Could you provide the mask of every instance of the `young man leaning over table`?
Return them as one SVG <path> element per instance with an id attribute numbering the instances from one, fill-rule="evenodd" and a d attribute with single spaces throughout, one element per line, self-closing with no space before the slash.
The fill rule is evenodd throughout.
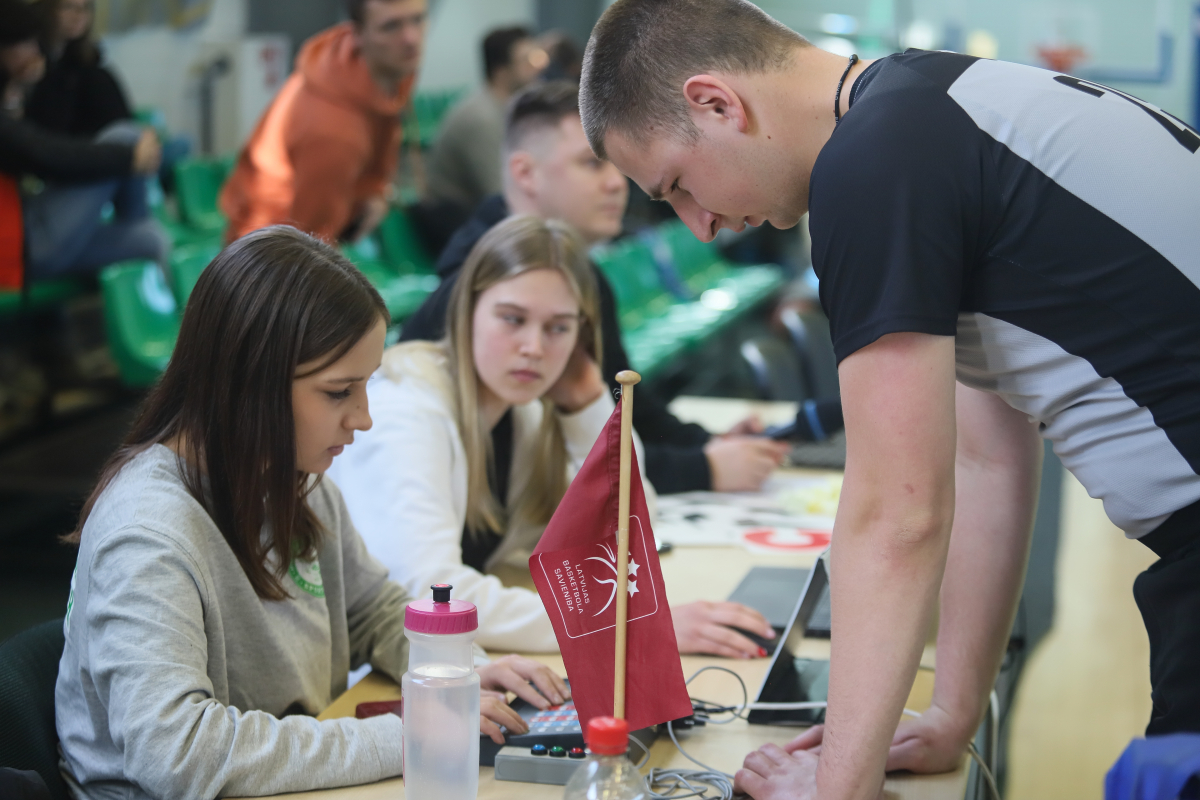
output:
<path id="1" fill-rule="evenodd" d="M 876 798 L 887 768 L 936 773 L 956 768 L 983 715 L 1010 629 L 1025 566 L 1038 483 L 1042 435 L 1118 526 L 1162 558 L 1135 581 L 1134 593 L 1150 633 L 1153 710 L 1147 734 L 1200 730 L 1200 583 L 1194 579 L 1200 549 L 1200 244 L 1194 209 L 1200 208 L 1200 135 L 1173 117 L 1126 94 L 1054 72 L 953 54 L 911 51 L 865 63 L 822 51 L 744 0 L 617 0 L 596 25 L 585 56 L 579 108 L 591 146 L 654 197 L 668 201 L 700 239 L 766 222 L 788 228 L 809 211 L 814 263 L 837 354 L 847 437 L 846 474 L 832 548 L 833 641 L 827 722 L 781 748 L 770 744 L 747 756 L 736 785 L 755 798 Z M 897 725 L 940 594 L 938 669 L 932 707 L 919 719 Z"/>

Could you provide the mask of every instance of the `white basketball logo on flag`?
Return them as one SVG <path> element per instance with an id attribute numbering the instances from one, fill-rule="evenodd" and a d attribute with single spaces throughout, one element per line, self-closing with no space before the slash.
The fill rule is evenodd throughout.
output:
<path id="1" fill-rule="evenodd" d="M 577 638 L 615 627 L 616 563 L 616 531 L 603 541 L 567 550 L 539 554 L 533 557 L 548 583 L 553 589 L 557 611 L 570 638 Z M 628 622 L 653 616 L 659 609 L 654 579 L 644 568 L 648 549 L 656 545 L 638 516 L 634 515 L 631 520 L 627 589 L 629 595 Z"/>

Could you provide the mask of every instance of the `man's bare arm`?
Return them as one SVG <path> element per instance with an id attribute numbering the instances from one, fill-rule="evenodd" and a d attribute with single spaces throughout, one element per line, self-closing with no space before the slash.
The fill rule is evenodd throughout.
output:
<path id="1" fill-rule="evenodd" d="M 955 411 L 954 339 L 946 336 L 900 333 L 887 335 L 843 360 L 839 369 L 847 438 L 847 467 L 833 538 L 831 569 L 833 636 L 828 710 L 817 780 L 823 800 L 875 800 L 881 788 L 889 746 L 912 682 L 931 621 L 944 568 L 954 513 Z"/>
<path id="2" fill-rule="evenodd" d="M 920 721 L 903 723 L 891 749 L 887 768 L 934 772 L 956 768 L 982 720 L 1012 626 L 1026 564 L 1039 484 L 1042 447 L 1039 435 L 1029 419 L 995 396 L 959 385 L 957 391 L 956 511 L 946 569 L 941 588 L 936 677 L 933 704 Z"/>

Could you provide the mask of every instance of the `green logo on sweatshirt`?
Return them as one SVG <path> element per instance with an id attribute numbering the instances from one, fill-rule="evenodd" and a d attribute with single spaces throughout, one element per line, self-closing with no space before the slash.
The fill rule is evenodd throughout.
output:
<path id="1" fill-rule="evenodd" d="M 294 560 L 289 568 L 289 574 L 293 580 L 301 589 L 315 597 L 321 598 L 325 596 L 319 562 L 315 560 L 311 562 L 303 562 Z"/>

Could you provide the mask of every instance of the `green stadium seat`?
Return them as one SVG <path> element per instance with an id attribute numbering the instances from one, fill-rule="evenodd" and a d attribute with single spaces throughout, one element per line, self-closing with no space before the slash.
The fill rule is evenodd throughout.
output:
<path id="1" fill-rule="evenodd" d="M 154 215 L 167 234 L 173 247 L 182 247 L 219 240 L 222 231 L 196 229 L 174 218 L 165 207 L 151 209 Z"/>
<path id="2" fill-rule="evenodd" d="M 29 285 L 24 293 L 20 290 L 0 290 L 0 319 L 13 317 L 24 311 L 36 311 L 60 304 L 85 293 L 87 289 L 83 282 L 75 279 L 61 279 L 36 282 Z"/>
<path id="3" fill-rule="evenodd" d="M 409 318 L 421 305 L 424 301 L 439 285 L 438 277 L 430 275 L 402 275 L 391 279 L 377 287 L 390 314 L 393 324 L 400 323 Z"/>
<path id="4" fill-rule="evenodd" d="M 633 365 L 646 377 L 651 377 L 677 357 L 702 342 L 719 328 L 720 314 L 700 303 L 677 300 L 663 286 L 652 250 L 644 240 L 631 237 L 607 247 L 593 250 L 593 259 L 611 282 L 618 301 L 619 319 L 626 350 Z"/>
<path id="5" fill-rule="evenodd" d="M 674 267 L 681 281 L 693 295 L 712 307 L 730 310 L 740 309 L 739 314 L 757 305 L 775 293 L 785 283 L 781 270 L 772 265 L 743 266 L 734 264 L 725 260 L 714 243 L 703 243 L 680 221 L 671 221 L 661 225 L 655 230 L 668 247 Z"/>
<path id="6" fill-rule="evenodd" d="M 385 267 L 381 254 L 381 249 L 378 242 L 372 234 L 361 238 L 355 242 L 343 243 L 340 247 L 342 254 L 354 264 L 365 263 L 370 263 Z"/>
<path id="7" fill-rule="evenodd" d="M 152 384 L 166 367 L 178 336 L 180 319 L 177 303 L 157 264 L 149 261 L 134 261 L 113 265 L 104 269 L 100 276 L 110 348 L 123 382 L 128 386 L 140 388 Z"/>
<path id="8" fill-rule="evenodd" d="M 170 262 L 172 289 L 179 308 L 183 309 L 201 273 L 222 249 L 221 241 L 211 239 L 207 241 L 175 247 L 171 253 Z"/>
<path id="9" fill-rule="evenodd" d="M 221 188 L 232 169 L 236 156 L 227 155 L 215 158 L 195 158 L 182 160 L 175 165 L 176 195 L 180 217 L 187 225 L 200 231 L 223 232 L 228 221 L 218 207 L 218 199 Z"/>
<path id="10" fill-rule="evenodd" d="M 400 323 L 412 315 L 430 293 L 436 289 L 439 282 L 437 276 L 415 274 L 397 275 L 392 266 L 383 262 L 362 257 L 362 247 L 343 245 L 342 253 L 357 267 L 379 292 L 389 313 L 393 324 Z"/>
<path id="11" fill-rule="evenodd" d="M 411 144 L 416 136 L 416 143 L 423 148 L 429 148 L 435 139 L 442 120 L 448 111 L 452 107 L 468 93 L 467 87 L 458 87 L 447 90 L 420 92 L 414 96 L 412 104 L 412 113 L 409 118 L 410 122 L 406 127 L 404 134 L 406 143 Z M 411 124 L 415 120 L 415 125 Z"/>
<path id="12" fill-rule="evenodd" d="M 436 275 L 435 261 L 426 250 L 419 238 L 408 214 L 401 209 L 393 208 L 382 221 L 375 233 L 380 249 L 380 257 L 400 275 Z"/>

